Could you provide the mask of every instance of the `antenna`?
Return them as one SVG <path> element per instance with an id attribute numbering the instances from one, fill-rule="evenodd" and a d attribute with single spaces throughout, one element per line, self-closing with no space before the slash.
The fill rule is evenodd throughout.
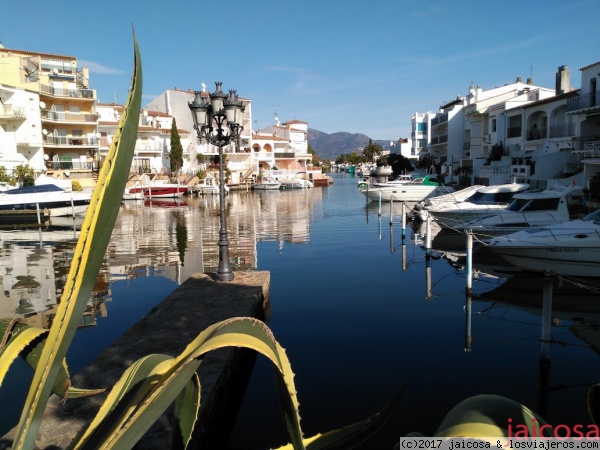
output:
<path id="1" fill-rule="evenodd" d="M 277 127 L 278 125 L 279 127 L 280 123 L 277 112 L 277 107 L 281 106 L 279 105 L 272 105 L 270 106 L 276 109 L 274 109 L 275 123 Z"/>

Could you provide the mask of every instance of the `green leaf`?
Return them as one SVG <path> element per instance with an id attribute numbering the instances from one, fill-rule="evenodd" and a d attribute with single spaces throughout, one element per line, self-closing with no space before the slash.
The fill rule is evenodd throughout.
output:
<path id="1" fill-rule="evenodd" d="M 99 176 L 80 234 L 70 269 L 58 308 L 47 338 L 48 345 L 43 348 L 16 432 L 16 436 L 13 449 L 33 448 L 44 410 L 55 379 L 61 367 L 63 359 L 71 342 L 92 290 L 116 220 L 122 195 L 128 176 L 136 141 L 141 103 L 142 76 L 141 63 L 137 41 L 134 35 L 134 69 L 131 89 L 118 128 Z"/>
<path id="2" fill-rule="evenodd" d="M 177 396 L 174 407 L 174 415 L 177 422 L 179 437 L 185 449 L 190 441 L 199 410 L 201 397 L 200 392 L 201 387 L 199 377 L 195 374 L 181 393 Z"/>

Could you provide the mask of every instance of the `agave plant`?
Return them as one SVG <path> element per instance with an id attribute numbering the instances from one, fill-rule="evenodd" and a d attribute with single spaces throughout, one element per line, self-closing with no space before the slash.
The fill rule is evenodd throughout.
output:
<path id="1" fill-rule="evenodd" d="M 128 176 L 135 145 L 141 104 L 142 82 L 142 66 L 137 40 L 134 35 L 134 67 L 130 92 L 117 131 L 102 169 L 78 240 L 72 263 L 56 315 L 49 330 L 31 327 L 17 320 L 0 320 L 0 386 L 11 363 L 20 355 L 35 369 L 33 380 L 15 434 L 13 449 L 30 449 L 34 446 L 49 396 L 52 392 L 65 398 L 96 394 L 104 390 L 80 390 L 72 387 L 65 361 L 65 355 L 77 329 L 79 318 L 84 311 L 108 244 Z M 265 324 L 253 318 L 234 318 L 211 326 L 205 330 L 176 357 L 157 354 L 146 356 L 130 366 L 111 390 L 95 418 L 70 446 L 75 449 L 117 448 L 121 449 L 132 448 L 154 422 L 173 404 L 183 447 L 187 445 L 191 437 L 200 403 L 200 384 L 196 373 L 206 352 L 227 346 L 245 347 L 259 352 L 271 360 L 277 369 L 279 387 L 285 392 L 284 411 L 289 435 L 295 449 L 303 449 L 298 403 L 291 367 L 287 356 Z"/>

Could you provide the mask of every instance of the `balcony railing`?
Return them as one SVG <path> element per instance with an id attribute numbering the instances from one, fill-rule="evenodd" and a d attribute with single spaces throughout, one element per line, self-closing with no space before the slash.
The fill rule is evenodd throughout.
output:
<path id="1" fill-rule="evenodd" d="M 284 159 L 292 159 L 296 157 L 296 156 L 295 152 L 274 152 L 275 158 Z"/>
<path id="2" fill-rule="evenodd" d="M 95 123 L 98 115 L 92 114 L 87 114 L 71 113 L 63 112 L 43 111 L 40 118 L 53 121 L 78 122 L 90 122 Z"/>
<path id="3" fill-rule="evenodd" d="M 135 152 L 142 153 L 162 153 L 163 149 L 162 145 L 158 144 L 153 145 L 151 144 L 137 144 L 135 147 Z"/>
<path id="4" fill-rule="evenodd" d="M 45 136 L 43 141 L 44 145 L 53 145 L 76 146 L 98 146 L 98 139 L 94 137 L 53 136 Z"/>
<path id="5" fill-rule="evenodd" d="M 46 165 L 49 169 L 56 170 L 90 170 L 94 169 L 94 162 L 83 162 L 78 159 L 74 159 L 70 160 L 48 161 L 47 160 Z"/>
<path id="6" fill-rule="evenodd" d="M 575 153 L 582 153 L 586 157 L 600 157 L 600 135 L 593 135 L 595 136 L 590 136 L 575 138 L 572 141 L 572 151 Z"/>
<path id="7" fill-rule="evenodd" d="M 435 145 L 447 143 L 448 139 L 448 136 L 446 135 L 442 135 L 440 136 L 436 136 L 431 138 L 431 145 Z"/>
<path id="8" fill-rule="evenodd" d="M 519 127 L 509 127 L 507 130 L 507 138 L 511 138 L 520 137 L 521 135 L 521 130 L 522 130 L 521 126 L 517 126 Z"/>
<path id="9" fill-rule="evenodd" d="M 445 113 L 433 119 L 432 118 L 431 125 L 433 127 L 448 121 L 448 113 Z"/>
<path id="10" fill-rule="evenodd" d="M 94 91 L 89 89 L 72 89 L 59 87 L 55 87 L 46 85 L 41 85 L 40 88 L 41 93 L 59 97 L 81 98 L 88 99 L 94 99 Z"/>
<path id="11" fill-rule="evenodd" d="M 600 100 L 599 96 L 595 93 L 587 93 L 589 94 L 584 94 L 577 97 L 567 99 L 567 112 L 596 107 L 600 107 Z"/>
<path id="12" fill-rule="evenodd" d="M 9 104 L 0 104 L 0 118 L 5 119 L 22 119 L 26 118 L 25 108 L 16 106 Z"/>
<path id="13" fill-rule="evenodd" d="M 549 131 L 549 137 L 551 138 L 570 137 L 575 136 L 576 123 L 565 123 L 567 124 L 554 125 L 550 126 Z"/>
<path id="14" fill-rule="evenodd" d="M 547 133 L 547 129 L 545 128 L 532 128 L 534 129 L 530 129 L 527 133 L 527 141 L 543 139 L 546 137 Z"/>

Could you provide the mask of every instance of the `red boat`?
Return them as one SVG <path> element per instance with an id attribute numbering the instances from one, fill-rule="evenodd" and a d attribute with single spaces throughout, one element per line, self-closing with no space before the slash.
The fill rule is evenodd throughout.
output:
<path id="1" fill-rule="evenodd" d="M 154 182 L 154 183 L 141 186 L 130 187 L 128 191 L 131 194 L 141 192 L 145 198 L 176 198 L 188 193 L 188 187 L 184 185 L 166 183 Z"/>

